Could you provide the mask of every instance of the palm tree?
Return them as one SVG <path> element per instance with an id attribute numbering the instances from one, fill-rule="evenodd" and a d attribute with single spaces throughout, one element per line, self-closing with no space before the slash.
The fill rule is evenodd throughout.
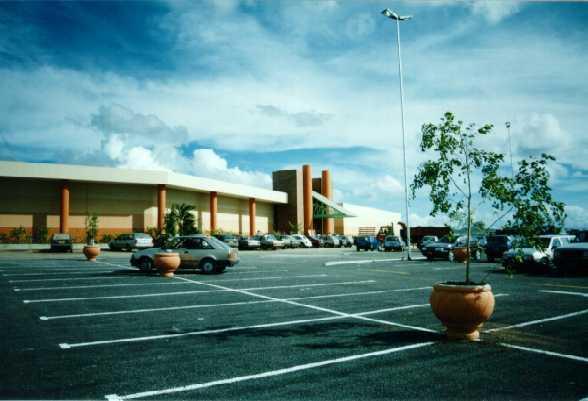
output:
<path id="1" fill-rule="evenodd" d="M 181 204 L 172 204 L 172 214 L 175 214 L 177 223 L 179 230 L 179 235 L 188 235 L 197 233 L 198 229 L 195 227 L 196 221 L 193 211 L 195 211 L 195 206 L 183 203 Z"/>

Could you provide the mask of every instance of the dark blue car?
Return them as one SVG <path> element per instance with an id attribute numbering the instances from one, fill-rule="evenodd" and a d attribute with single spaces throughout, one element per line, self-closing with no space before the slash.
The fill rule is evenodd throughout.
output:
<path id="1" fill-rule="evenodd" d="M 379 243 L 376 237 L 374 236 L 358 236 L 356 239 L 355 243 L 357 251 L 364 250 L 368 251 L 369 250 L 377 250 L 379 245 Z"/>

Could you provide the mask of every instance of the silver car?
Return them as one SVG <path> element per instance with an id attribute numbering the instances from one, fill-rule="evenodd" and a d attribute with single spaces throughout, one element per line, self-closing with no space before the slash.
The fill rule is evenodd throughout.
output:
<path id="1" fill-rule="evenodd" d="M 154 246 L 152 237 L 148 234 L 142 233 L 133 233 L 131 234 L 123 234 L 119 235 L 114 239 L 110 241 L 108 245 L 111 250 L 128 250 L 150 248 Z"/>
<path id="2" fill-rule="evenodd" d="M 210 237 L 200 234 L 184 236 L 175 238 L 167 249 L 178 253 L 181 259 L 180 269 L 199 269 L 206 274 L 218 274 L 223 273 L 227 266 L 233 266 L 239 263 L 239 257 L 238 250 L 231 248 L 226 244 L 213 237 Z M 165 250 L 161 248 L 151 248 L 135 252 L 132 256 L 130 261 L 131 265 L 145 271 L 149 271 L 153 269 L 154 263 L 154 255 Z"/>

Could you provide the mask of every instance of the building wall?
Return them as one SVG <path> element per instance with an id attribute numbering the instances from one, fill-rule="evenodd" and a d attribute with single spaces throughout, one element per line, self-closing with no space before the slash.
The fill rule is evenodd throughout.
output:
<path id="1" fill-rule="evenodd" d="M 275 215 L 275 230 L 282 232 L 291 232 L 291 226 L 298 226 L 301 232 L 304 224 L 303 209 L 303 190 L 302 171 L 298 169 L 296 170 L 282 170 L 273 172 L 272 176 L 273 184 L 273 190 L 285 192 L 288 194 L 288 204 L 284 205 L 274 205 Z"/>
<path id="2" fill-rule="evenodd" d="M 69 231 L 75 241 L 83 241 L 85 236 L 85 219 L 88 214 L 98 214 L 99 239 L 106 234 L 114 235 L 122 233 L 141 232 L 157 225 L 157 188 L 151 185 L 111 184 L 76 182 L 69 182 L 70 204 Z M 62 182 L 58 180 L 24 179 L 0 178 L 0 184 L 4 190 L 0 200 L 0 234 L 7 234 L 15 228 L 24 227 L 28 236 L 42 229 L 46 229 L 49 236 L 59 231 L 59 222 Z M 218 228 L 228 232 L 248 233 L 249 227 L 248 200 L 218 196 Z M 209 193 L 167 189 L 167 205 L 168 209 L 173 203 L 187 203 L 196 206 L 198 227 L 205 233 L 210 230 Z M 257 201 L 256 228 L 263 232 L 273 232 L 273 204 Z"/>

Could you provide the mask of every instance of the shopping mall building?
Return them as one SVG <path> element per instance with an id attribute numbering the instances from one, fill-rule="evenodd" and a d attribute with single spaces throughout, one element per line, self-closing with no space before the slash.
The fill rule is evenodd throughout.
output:
<path id="1" fill-rule="evenodd" d="M 0 234 L 8 234 L 16 228 L 23 227 L 29 236 L 44 230 L 49 235 L 58 232 L 69 232 L 78 242 L 84 238 L 86 215 L 95 214 L 99 216 L 99 239 L 103 235 L 146 231 L 151 228 L 162 228 L 165 214 L 172 204 L 186 203 L 194 206 L 198 229 L 205 233 L 217 230 L 239 234 L 302 231 L 309 233 L 340 233 L 356 235 L 361 227 L 378 227 L 393 224 L 395 233 L 400 231 L 399 214 L 372 208 L 336 203 L 332 200 L 333 184 L 329 170 L 322 170 L 320 177 L 313 178 L 311 165 L 304 165 L 301 169 L 276 171 L 272 174 L 273 190 L 174 173 L 169 171 L 135 170 L 101 167 L 58 164 L 0 161 L 0 183 L 3 189 L 0 198 Z"/>

